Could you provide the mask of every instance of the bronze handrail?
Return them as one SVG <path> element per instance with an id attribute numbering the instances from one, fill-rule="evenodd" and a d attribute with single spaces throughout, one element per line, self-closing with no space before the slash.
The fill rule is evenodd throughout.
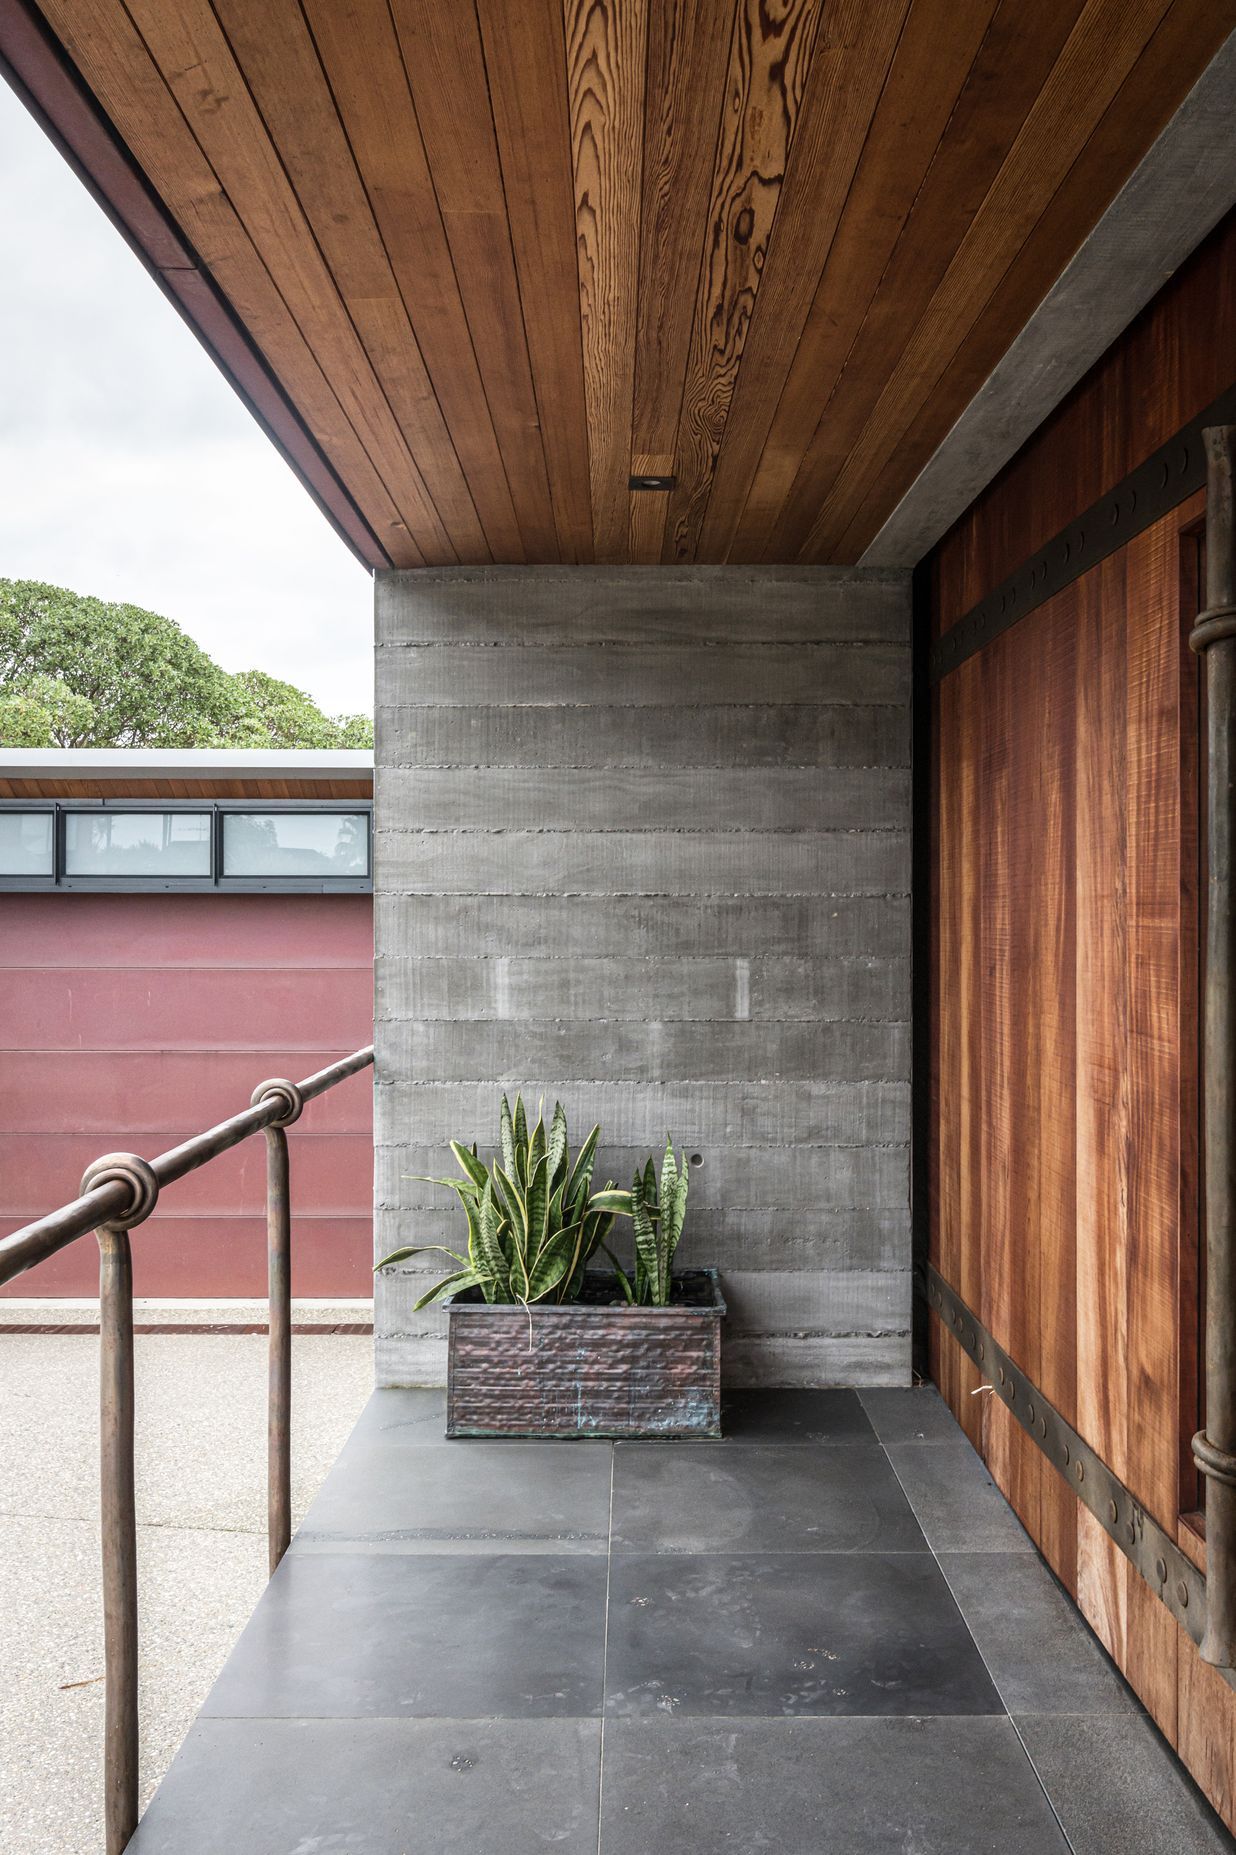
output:
<path id="1" fill-rule="evenodd" d="M 1207 904 L 1202 1059 L 1206 1305 L 1204 1426 L 1193 1439 L 1194 1460 L 1204 1476 L 1207 1561 L 1206 1631 L 1201 1646 L 1202 1660 L 1226 1670 L 1236 1666 L 1236 1337 L 1232 1329 L 1236 1295 L 1236 872 L 1232 871 L 1236 841 L 1236 424 L 1207 426 L 1206 601 L 1188 641 L 1204 660 L 1207 718 Z"/>
<path id="2" fill-rule="evenodd" d="M 150 1217 L 164 1188 L 260 1131 L 266 1137 L 269 1325 L 268 1418 L 268 1561 L 272 1574 L 288 1546 L 291 1528 L 290 1465 L 291 1288 L 289 1158 L 286 1128 L 299 1118 L 305 1104 L 374 1062 L 372 1045 L 294 1084 L 279 1077 L 259 1084 L 248 1108 L 149 1161 L 130 1153 L 106 1154 L 88 1166 L 78 1198 L 0 1240 L 0 1285 L 93 1231 L 100 1249 L 100 1435 L 105 1678 L 104 1774 L 106 1855 L 121 1855 L 137 1825 L 139 1784 L 138 1643 L 134 1469 L 133 1324 L 132 1264 L 129 1232 Z"/>

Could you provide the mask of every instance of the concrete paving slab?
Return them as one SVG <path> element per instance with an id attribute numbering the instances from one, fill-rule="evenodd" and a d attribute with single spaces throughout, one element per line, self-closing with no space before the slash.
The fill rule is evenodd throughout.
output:
<path id="1" fill-rule="evenodd" d="M 0 1640 L 0 1850 L 15 1855 L 99 1855 L 101 1827 L 102 1644 L 99 1581 L 97 1439 L 97 1341 L 88 1334 L 9 1334 L 0 1337 Z M 265 1335 L 139 1335 L 136 1350 L 143 1802 L 151 1796 L 266 1584 Z M 369 1395 L 373 1342 L 364 1336 L 298 1337 L 294 1344 L 293 1509 L 299 1519 Z"/>

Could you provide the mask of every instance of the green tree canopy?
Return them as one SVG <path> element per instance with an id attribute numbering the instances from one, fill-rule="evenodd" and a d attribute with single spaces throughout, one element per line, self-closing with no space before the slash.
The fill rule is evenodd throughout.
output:
<path id="1" fill-rule="evenodd" d="M 173 620 L 132 605 L 111 603 L 38 582 L 0 579 L 0 745 L 19 746 L 195 748 L 216 746 L 306 748 L 372 747 L 372 722 L 365 716 L 328 717 L 306 693 L 259 670 L 227 674 Z"/>

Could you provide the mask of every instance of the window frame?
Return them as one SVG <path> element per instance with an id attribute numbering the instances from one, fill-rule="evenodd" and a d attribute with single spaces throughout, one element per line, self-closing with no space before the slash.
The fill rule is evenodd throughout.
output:
<path id="1" fill-rule="evenodd" d="M 121 797 L 100 799 L 0 799 L 0 811 L 53 814 L 53 871 L 47 876 L 0 874 L 0 892 L 154 893 L 209 893 L 213 894 L 280 893 L 330 894 L 373 893 L 373 802 L 371 798 L 316 800 L 250 798 L 216 799 L 175 799 Z M 147 815 L 177 812 L 208 815 L 210 819 L 210 874 L 191 876 L 70 875 L 66 873 L 67 815 L 100 812 Z M 228 876 L 223 871 L 223 819 L 227 815 L 297 813 L 367 816 L 367 875 L 311 876 L 300 875 Z"/>

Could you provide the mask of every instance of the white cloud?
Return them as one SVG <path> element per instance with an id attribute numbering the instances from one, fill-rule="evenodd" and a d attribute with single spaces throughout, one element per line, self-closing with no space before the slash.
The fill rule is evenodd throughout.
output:
<path id="1" fill-rule="evenodd" d="M 372 708 L 372 585 L 171 306 L 15 96 L 0 88 L 0 577 L 33 578 L 148 607 L 174 618 L 228 670 L 259 667 L 306 688 L 331 712 Z"/>

